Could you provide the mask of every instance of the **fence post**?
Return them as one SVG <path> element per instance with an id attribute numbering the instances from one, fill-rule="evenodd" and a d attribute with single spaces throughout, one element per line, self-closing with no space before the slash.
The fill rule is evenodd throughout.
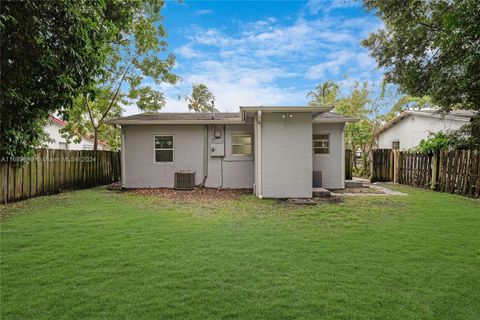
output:
<path id="1" fill-rule="evenodd" d="M 430 189 L 435 190 L 436 190 L 438 181 L 439 173 L 439 151 L 435 151 L 433 152 L 432 163 L 432 172 L 430 185 Z"/>
<path id="2" fill-rule="evenodd" d="M 392 150 L 393 156 L 393 182 L 395 183 L 399 183 L 399 172 L 400 166 L 399 162 L 400 158 L 400 150 Z"/>

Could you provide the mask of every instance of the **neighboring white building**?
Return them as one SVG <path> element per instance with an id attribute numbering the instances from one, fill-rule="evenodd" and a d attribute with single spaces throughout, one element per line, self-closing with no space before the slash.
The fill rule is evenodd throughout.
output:
<path id="1" fill-rule="evenodd" d="M 50 141 L 47 144 L 49 149 L 75 150 L 93 150 L 94 143 L 93 139 L 87 137 L 83 137 L 81 143 L 69 143 L 68 145 L 66 139 L 61 136 L 60 129 L 66 126 L 66 122 L 53 116 L 50 116 L 51 124 L 47 125 L 44 130 L 49 136 Z M 98 146 L 98 150 L 106 150 L 106 143 L 99 141 Z"/>
<path id="2" fill-rule="evenodd" d="M 430 133 L 436 133 L 442 131 L 456 130 L 467 124 L 474 115 L 474 112 L 469 110 L 454 110 L 447 114 L 443 114 L 437 110 L 406 110 L 378 130 L 376 134 L 378 142 L 378 148 L 383 149 L 399 149 L 403 150 L 417 147 L 423 139 L 427 139 Z"/>

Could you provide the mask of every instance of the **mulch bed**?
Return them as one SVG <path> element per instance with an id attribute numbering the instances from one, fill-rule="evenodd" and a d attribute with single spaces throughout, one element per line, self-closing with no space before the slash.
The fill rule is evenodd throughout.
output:
<path id="1" fill-rule="evenodd" d="M 196 188 L 193 190 L 177 190 L 166 188 L 157 188 L 155 189 L 128 189 L 129 193 L 141 195 L 152 195 L 171 200 L 186 202 L 206 202 L 229 201 L 238 200 L 243 195 L 252 193 L 252 189 L 227 189 L 205 188 Z"/>

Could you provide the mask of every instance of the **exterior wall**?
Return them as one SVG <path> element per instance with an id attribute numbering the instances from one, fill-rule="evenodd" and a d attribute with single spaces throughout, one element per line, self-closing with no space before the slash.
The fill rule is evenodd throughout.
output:
<path id="1" fill-rule="evenodd" d="M 174 188 L 174 172 L 180 170 L 192 170 L 196 172 L 195 185 L 201 184 L 205 175 L 205 125 L 131 125 L 122 127 L 124 142 L 123 148 L 124 154 L 125 179 L 122 183 L 128 188 L 156 188 L 161 187 Z M 252 188 L 254 179 L 253 156 L 235 156 L 231 154 L 231 133 L 253 133 L 252 125 L 244 125 L 226 125 L 208 126 L 208 134 L 207 138 L 208 144 L 208 176 L 205 182 L 205 187 L 222 188 Z M 174 135 L 174 161 L 170 163 L 155 163 L 154 158 L 154 135 Z M 221 143 L 225 141 L 225 157 L 210 157 L 210 147 L 212 143 Z M 220 139 L 214 139 L 215 128 L 223 133 Z"/>
<path id="2" fill-rule="evenodd" d="M 266 113 L 262 115 L 261 128 L 261 168 L 261 196 L 268 198 L 312 198 L 312 115 L 309 113 L 292 113 L 293 118 L 282 119 L 282 113 Z"/>
<path id="3" fill-rule="evenodd" d="M 208 177 L 205 183 L 205 187 L 222 188 L 253 188 L 254 182 L 254 146 L 252 146 L 252 155 L 232 155 L 231 145 L 232 141 L 232 134 L 243 134 L 247 133 L 252 135 L 252 144 L 253 142 L 253 124 L 241 124 L 239 125 L 217 125 L 216 128 L 222 131 L 222 138 L 218 139 L 214 139 L 214 134 L 215 126 L 209 126 L 209 132 L 208 139 L 209 143 L 218 143 L 225 142 L 225 157 L 209 157 L 208 170 Z"/>
<path id="4" fill-rule="evenodd" d="M 409 149 L 418 146 L 422 139 L 427 139 L 430 132 L 431 133 L 435 133 L 440 131 L 455 130 L 468 123 L 466 122 L 448 119 L 442 119 L 416 115 L 411 115 L 401 120 L 390 128 L 381 133 L 378 138 L 378 148 L 392 148 L 392 142 L 396 140 L 400 140 L 400 150 Z"/>
<path id="5" fill-rule="evenodd" d="M 49 149 L 61 149 L 59 143 L 66 143 L 66 139 L 62 137 L 59 131 L 62 127 L 55 124 L 48 124 L 44 129 L 45 132 L 48 133 L 50 139 L 54 141 L 46 143 Z M 85 147 L 89 147 L 91 151 L 93 148 L 94 142 L 86 139 L 82 139 L 81 143 L 69 143 L 67 149 L 70 150 L 84 150 Z M 103 146 L 99 144 L 98 146 L 98 150 L 102 150 Z"/>
<path id="6" fill-rule="evenodd" d="M 344 144 L 344 123 L 339 124 L 333 123 L 325 123 L 321 124 L 313 124 L 313 135 L 318 134 L 329 134 L 329 154 L 313 154 L 313 171 L 322 171 L 322 187 L 329 189 L 339 189 L 344 188 L 345 174 L 344 169 L 345 165 L 344 152 L 345 147 Z M 313 149 L 309 152 L 313 153 Z"/>

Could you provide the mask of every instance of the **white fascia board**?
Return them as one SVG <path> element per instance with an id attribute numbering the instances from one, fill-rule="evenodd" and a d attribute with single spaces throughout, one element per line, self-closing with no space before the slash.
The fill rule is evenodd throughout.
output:
<path id="1" fill-rule="evenodd" d="M 246 122 L 240 119 L 228 119 L 218 120 L 212 119 L 214 120 L 112 120 L 105 122 L 108 124 L 131 125 L 141 125 L 162 124 L 242 124 Z"/>
<path id="2" fill-rule="evenodd" d="M 357 118 L 334 118 L 328 119 L 330 118 L 327 118 L 323 119 L 319 119 L 313 120 L 313 123 L 338 123 L 353 122 L 357 122 L 360 120 Z"/>
<path id="3" fill-rule="evenodd" d="M 241 117 L 243 121 L 247 118 L 246 115 L 248 113 L 257 113 L 259 110 L 263 113 L 278 113 L 282 112 L 295 113 L 309 113 L 326 112 L 331 111 L 334 107 L 322 107 L 300 106 L 240 106 Z"/>

